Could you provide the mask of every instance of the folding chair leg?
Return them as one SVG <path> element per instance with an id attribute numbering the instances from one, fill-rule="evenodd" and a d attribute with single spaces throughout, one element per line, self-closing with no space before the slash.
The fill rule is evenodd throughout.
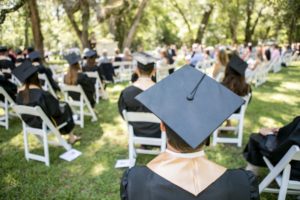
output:
<path id="1" fill-rule="evenodd" d="M 243 121 L 242 118 L 239 122 L 238 133 L 238 145 L 237 143 L 238 147 L 240 147 L 242 146 L 243 130 Z"/>
<path id="2" fill-rule="evenodd" d="M 218 133 L 218 129 L 216 129 L 213 134 L 213 146 L 216 146 L 217 142 Z"/>
<path id="3" fill-rule="evenodd" d="M 46 165 L 47 166 L 51 165 L 49 163 L 49 153 L 48 142 L 48 138 L 46 133 L 43 134 L 43 139 L 44 153 L 44 159 L 45 159 L 44 161 Z"/>
<path id="4" fill-rule="evenodd" d="M 28 134 L 25 127 L 24 126 L 23 124 L 23 130 L 24 144 L 25 157 L 28 162 L 29 159 L 29 155 L 28 157 L 29 153 L 28 138 Z"/>
<path id="5" fill-rule="evenodd" d="M 285 200 L 287 192 L 288 184 L 290 176 L 291 166 L 292 165 L 288 164 L 285 169 L 284 169 L 282 178 L 282 182 L 280 186 L 280 192 L 279 190 L 278 200 Z"/>

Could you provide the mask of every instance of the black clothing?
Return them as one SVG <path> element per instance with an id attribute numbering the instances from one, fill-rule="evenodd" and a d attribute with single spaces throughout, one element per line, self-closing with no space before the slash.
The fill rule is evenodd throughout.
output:
<path id="1" fill-rule="evenodd" d="M 271 59 L 271 53 L 270 49 L 268 49 L 265 51 L 265 55 L 267 59 L 267 61 L 270 61 Z"/>
<path id="2" fill-rule="evenodd" d="M 184 190 L 158 175 L 146 167 L 133 167 L 125 172 L 121 182 L 121 200 L 259 200 L 259 193 L 255 176 L 250 172 L 242 170 L 227 170 L 225 173 L 209 186 L 196 196 Z"/>
<path id="3" fill-rule="evenodd" d="M 77 84 L 81 85 L 81 86 L 89 101 L 92 107 L 94 107 L 96 102 L 95 101 L 95 88 L 93 79 L 89 78 L 86 74 L 82 73 L 78 73 L 78 76 L 76 86 Z M 80 94 L 76 92 L 69 92 L 69 95 L 75 100 L 80 100 Z"/>
<path id="4" fill-rule="evenodd" d="M 101 63 L 99 67 L 99 69 L 101 73 L 104 78 L 104 80 L 110 81 L 114 82 L 114 78 L 113 78 L 115 75 L 114 67 L 113 67 L 112 63 Z"/>
<path id="5" fill-rule="evenodd" d="M 1 57 L 0 62 L 0 71 L 5 70 L 11 69 L 9 70 L 12 72 L 15 67 L 15 65 L 12 61 L 7 58 L 3 58 L 3 60 Z M 7 73 L 3 73 L 5 77 L 9 79 L 10 77 L 11 79 L 11 73 Z"/>
<path id="6" fill-rule="evenodd" d="M 0 87 L 1 85 L 4 89 L 13 100 L 15 101 L 17 92 L 17 86 L 5 78 L 4 76 L 0 75 Z M 4 101 L 4 96 L 2 95 L 0 95 L 0 101 Z"/>
<path id="7" fill-rule="evenodd" d="M 40 106 L 41 108 L 45 113 L 52 121 L 54 125 L 58 126 L 63 123 L 67 121 L 67 125 L 63 127 L 59 130 L 61 134 L 66 134 L 70 133 L 73 129 L 75 125 L 73 119 L 73 115 L 72 111 L 70 107 L 67 103 L 63 102 L 59 102 L 56 98 L 49 93 L 41 89 L 35 88 L 37 89 L 29 89 L 29 102 L 25 104 L 24 101 L 25 91 L 21 91 L 17 96 L 16 103 L 20 105 L 25 105 L 34 107 L 35 106 Z M 39 128 L 43 127 L 42 126 L 42 121 L 39 117 L 33 116 L 23 115 L 22 118 L 30 127 Z"/>
<path id="8" fill-rule="evenodd" d="M 252 134 L 246 147 L 244 151 L 244 156 L 247 161 L 254 165 L 259 166 L 266 166 L 262 156 L 266 156 L 275 166 L 280 160 L 287 152 L 292 145 L 300 145 L 300 116 L 297 116 L 292 122 L 285 126 L 279 129 L 277 136 L 273 135 L 264 136 L 260 134 Z M 300 181 L 300 161 L 291 161 L 291 179 Z"/>
<path id="9" fill-rule="evenodd" d="M 104 80 L 104 78 L 101 71 L 99 67 L 97 66 L 90 67 L 85 65 L 85 66 L 82 67 L 82 71 L 85 72 L 98 72 L 99 77 L 102 82 Z M 92 79 L 95 84 L 96 80 L 95 77 L 94 79 L 93 77 Z"/>
<path id="10" fill-rule="evenodd" d="M 60 91 L 60 89 L 57 83 L 54 81 L 52 72 L 48 67 L 47 69 L 44 65 L 40 64 L 36 66 L 38 69 L 38 73 L 43 74 L 45 74 L 47 77 L 52 87 L 55 91 Z"/>
<path id="11" fill-rule="evenodd" d="M 135 112 L 150 112 L 147 108 L 134 98 L 138 95 L 144 91 L 134 86 L 130 86 L 123 90 L 119 98 L 118 103 L 118 107 L 120 115 L 122 116 L 122 112 L 123 110 Z M 160 126 L 159 124 L 149 123 L 139 122 L 135 122 L 130 124 L 133 126 L 133 127 L 135 135 L 139 136 L 148 137 L 153 137 L 160 138 L 161 136 Z"/>

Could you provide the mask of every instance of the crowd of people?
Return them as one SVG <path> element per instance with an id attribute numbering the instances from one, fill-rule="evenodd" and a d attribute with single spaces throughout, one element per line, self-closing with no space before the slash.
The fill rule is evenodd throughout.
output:
<path id="1" fill-rule="evenodd" d="M 103 84 L 114 81 L 115 73 L 119 66 L 114 66 L 114 62 L 131 61 L 136 63 L 130 85 L 121 92 L 118 102 L 119 113 L 123 118 L 123 111 L 154 113 L 163 122 L 159 124 L 137 122 L 132 124 L 136 136 L 160 138 L 163 131 L 167 136 L 167 150 L 156 157 L 144 167 L 133 167 L 125 172 L 121 182 L 121 200 L 187 199 L 248 199 L 255 200 L 259 199 L 258 184 L 255 176 L 258 172 L 257 168 L 265 166 L 262 156 L 267 156 L 273 164 L 277 164 L 284 155 L 293 144 L 300 145 L 300 121 L 298 116 L 289 124 L 281 128 L 262 128 L 258 134 L 252 134 L 244 151 L 244 156 L 248 163 L 246 169 L 251 171 L 240 169 L 229 170 L 207 159 L 204 152 L 205 146 L 209 145 L 210 135 L 221 124 L 226 121 L 229 125 L 228 116 L 239 111 L 244 102 L 243 97 L 253 94 L 250 84 L 246 82 L 247 71 L 256 69 L 261 62 L 273 60 L 287 53 L 300 54 L 300 44 L 296 44 L 282 48 L 275 44 L 259 45 L 255 47 L 250 44 L 239 46 L 235 45 L 229 46 L 206 47 L 199 44 L 193 44 L 190 50 L 184 46 L 178 51 L 175 45 L 170 45 L 151 52 L 137 52 L 132 54 L 129 49 L 125 49 L 121 56 L 119 48 L 115 50 L 114 56 L 109 56 L 105 49 L 100 57 L 94 49 L 85 49 L 82 56 L 74 51 L 63 56 L 68 64 L 68 69 L 62 78 L 63 84 L 81 86 L 93 108 L 96 104 L 95 97 L 95 78 L 87 77 L 86 72 L 97 72 Z M 60 91 L 59 83 L 55 79 L 51 70 L 45 66 L 44 58 L 32 46 L 23 51 L 19 50 L 13 51 L 4 46 L 0 46 L 0 84 L 18 105 L 39 106 L 57 127 L 66 121 L 67 125 L 60 129 L 60 133 L 69 135 L 68 143 L 73 144 L 82 138 L 74 133 L 75 125 L 71 106 L 55 97 L 50 92 L 42 90 L 43 81 L 39 79 L 39 74 L 45 74 L 56 93 Z M 169 64 L 174 67 L 169 69 L 169 76 L 162 81 L 156 82 L 156 70 Z M 212 71 L 207 74 L 200 72 L 196 67 L 204 60 L 213 60 Z M 41 118 L 30 116 L 22 116 L 22 120 L 32 127 L 41 128 Z M 291 179 L 300 180 L 299 161 L 292 163 L 292 170 Z M 184 61 L 185 65 L 175 70 L 175 66 L 180 56 Z M 69 95 L 75 100 L 81 98 L 78 93 L 70 92 Z M 5 97 L 0 94 L 0 102 Z M 147 145 L 141 148 L 153 148 Z M 238 184 L 239 190 L 235 190 Z"/>

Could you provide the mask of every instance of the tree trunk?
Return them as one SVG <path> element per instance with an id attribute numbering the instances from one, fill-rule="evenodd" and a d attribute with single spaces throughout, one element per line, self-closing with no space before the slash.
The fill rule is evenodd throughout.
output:
<path id="1" fill-rule="evenodd" d="M 246 12 L 246 19 L 245 36 L 245 43 L 247 43 L 251 42 L 251 20 L 252 16 L 255 3 L 255 0 L 249 0 L 247 1 Z"/>
<path id="2" fill-rule="evenodd" d="M 9 8 L 2 9 L 1 7 L 0 12 L 0 24 L 4 23 L 6 16 L 9 13 L 14 12 L 16 11 L 23 6 L 26 2 L 26 0 L 20 0 L 16 2 L 15 5 Z"/>
<path id="3" fill-rule="evenodd" d="M 188 20 L 185 15 L 183 10 L 181 9 L 176 0 L 170 0 L 170 1 L 172 4 L 177 10 L 182 17 L 185 23 L 186 24 L 190 34 L 191 33 L 192 33 L 191 27 Z"/>
<path id="4" fill-rule="evenodd" d="M 204 14 L 201 22 L 198 29 L 197 36 L 195 40 L 195 42 L 200 43 L 201 45 L 203 37 L 209 21 L 209 19 L 213 11 L 214 6 L 211 4 L 207 5 L 209 6 L 209 10 L 206 10 Z"/>
<path id="5" fill-rule="evenodd" d="M 89 22 L 90 16 L 89 5 L 87 1 L 83 0 L 84 1 L 80 1 L 81 6 L 82 18 L 82 29 L 81 34 L 82 32 L 81 39 L 82 47 L 85 48 L 90 48 L 89 39 L 88 29 L 89 27 Z"/>
<path id="6" fill-rule="evenodd" d="M 41 30 L 41 27 L 39 14 L 38 7 L 36 1 L 37 0 L 28 0 L 28 2 L 30 13 L 31 25 L 34 41 L 34 43 L 35 49 L 39 51 L 43 57 L 44 54 L 44 50 L 43 37 Z"/>
<path id="7" fill-rule="evenodd" d="M 26 8 L 25 15 L 25 20 L 24 27 L 25 25 L 24 30 L 24 46 L 27 47 L 29 46 L 29 20 L 28 11 Z"/>
<path id="8" fill-rule="evenodd" d="M 138 8 L 138 10 L 135 16 L 132 24 L 130 28 L 126 38 L 123 43 L 122 47 L 125 48 L 130 48 L 131 45 L 134 37 L 136 33 L 138 26 L 142 16 L 143 12 L 147 5 L 149 1 L 150 0 L 142 0 Z"/>
<path id="9" fill-rule="evenodd" d="M 296 25 L 295 21 L 296 23 L 296 21 L 295 17 L 292 17 L 292 18 L 289 25 L 289 26 L 288 41 L 290 45 L 292 44 L 294 37 L 295 29 Z"/>

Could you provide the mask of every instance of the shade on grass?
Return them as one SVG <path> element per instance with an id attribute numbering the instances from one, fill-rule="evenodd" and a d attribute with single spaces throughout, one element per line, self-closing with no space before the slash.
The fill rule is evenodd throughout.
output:
<path id="1" fill-rule="evenodd" d="M 82 136 L 82 140 L 73 147 L 83 152 L 83 155 L 76 160 L 70 163 L 59 159 L 59 155 L 65 151 L 61 148 L 55 147 L 50 147 L 50 167 L 47 167 L 42 163 L 35 161 L 26 161 L 24 156 L 23 139 L 21 125 L 20 121 L 16 118 L 11 120 L 10 127 L 8 131 L 1 127 L 0 130 L 0 199 L 90 199 L 113 200 L 119 199 L 119 185 L 120 179 L 124 170 L 114 169 L 114 164 L 117 159 L 123 159 L 127 157 L 127 137 L 125 124 L 118 113 L 116 103 L 118 99 L 120 91 L 127 85 L 124 84 L 111 85 L 108 89 L 110 98 L 106 101 L 102 101 L 96 107 L 96 111 L 99 117 L 98 122 L 91 122 L 88 117 L 85 123 L 86 127 L 83 130 L 76 126 L 75 133 Z M 276 74 L 270 74 L 268 82 L 259 88 L 253 88 L 253 97 L 246 113 L 245 128 L 244 133 L 243 144 L 245 145 L 251 132 L 257 132 L 261 126 L 265 126 L 269 127 L 276 126 L 281 126 L 291 121 L 293 117 L 300 114 L 300 63 L 293 63 L 297 66 L 291 66 Z M 245 167 L 246 163 L 241 154 L 243 149 L 232 145 L 218 145 L 215 147 L 209 147 L 206 151 L 210 159 L 229 168 L 236 168 Z M 43 152 L 40 145 L 33 136 L 30 140 L 32 144 L 31 147 L 35 152 Z M 139 155 L 137 162 L 139 165 L 146 164 L 154 156 Z M 275 195 L 263 194 L 261 199 L 266 200 L 276 199 Z M 266 171 L 262 170 L 262 178 Z"/>

